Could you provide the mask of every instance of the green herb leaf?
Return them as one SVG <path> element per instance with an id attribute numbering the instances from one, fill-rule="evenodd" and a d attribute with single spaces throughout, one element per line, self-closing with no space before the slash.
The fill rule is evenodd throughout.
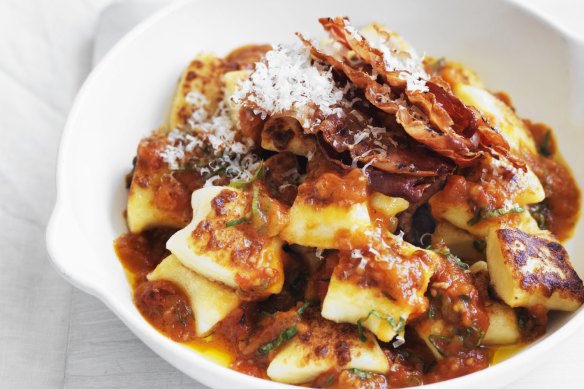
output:
<path id="1" fill-rule="evenodd" d="M 486 248 L 486 241 L 481 239 L 477 239 L 473 241 L 473 246 L 476 250 L 480 252 L 484 252 Z"/>
<path id="2" fill-rule="evenodd" d="M 443 342 L 445 341 L 449 343 L 452 341 L 452 338 L 445 336 L 431 334 L 433 335 L 429 335 L 428 340 L 436 350 L 441 356 L 445 356 L 445 353 L 443 349 L 438 344 L 438 342 Z"/>
<path id="3" fill-rule="evenodd" d="M 526 328 L 527 324 L 527 320 L 525 316 L 526 315 L 520 314 L 518 318 L 518 325 L 522 331 L 523 330 Z"/>
<path id="4" fill-rule="evenodd" d="M 246 223 L 250 224 L 251 222 L 248 217 L 243 217 L 241 218 L 227 222 L 226 222 L 225 226 L 227 227 L 231 227 L 236 226 L 241 224 Z"/>
<path id="5" fill-rule="evenodd" d="M 540 213 L 539 213 L 535 215 L 534 215 L 537 222 L 538 226 L 541 230 L 546 230 L 547 228 L 547 223 L 546 219 L 544 215 Z"/>
<path id="6" fill-rule="evenodd" d="M 520 213 L 524 212 L 524 209 L 518 206 L 508 209 L 502 208 L 493 210 L 479 209 L 472 219 L 467 222 L 468 225 L 472 226 L 484 220 L 509 214 L 514 213 Z"/>
<path id="7" fill-rule="evenodd" d="M 364 332 L 361 319 L 360 318 L 357 322 L 357 325 L 359 338 L 363 343 L 367 342 L 367 338 L 364 334 Z"/>
<path id="8" fill-rule="evenodd" d="M 385 317 L 383 316 L 375 310 L 371 310 L 366 317 L 358 320 L 357 323 L 359 334 L 360 340 L 365 343 L 367 339 L 363 333 L 362 322 L 363 322 L 368 320 L 370 316 L 374 316 L 380 319 L 385 321 L 390 324 L 396 333 L 402 333 L 405 328 L 406 322 L 404 318 L 401 316 L 398 323 L 394 318 L 389 316 Z"/>
<path id="9" fill-rule="evenodd" d="M 261 207 L 259 195 L 259 187 L 254 185 L 253 189 L 252 202 L 251 211 L 253 216 L 262 218 Z"/>
<path id="10" fill-rule="evenodd" d="M 204 179 L 207 180 L 212 177 L 219 175 L 225 172 L 227 167 L 226 166 L 222 166 L 213 171 L 211 171 L 203 176 Z"/>
<path id="11" fill-rule="evenodd" d="M 259 167 L 254 174 L 249 180 L 243 181 L 234 181 L 230 182 L 228 186 L 234 188 L 239 189 L 243 189 L 256 180 L 261 178 L 263 177 L 265 173 L 265 169 L 264 165 L 263 160 L 262 160 Z"/>
<path id="12" fill-rule="evenodd" d="M 428 312 L 428 316 L 430 320 L 435 320 L 436 315 L 435 312 L 434 307 L 432 303 L 430 303 L 429 306 Z"/>
<path id="13" fill-rule="evenodd" d="M 552 155 L 551 144 L 551 132 L 549 129 L 546 133 L 543 141 L 539 148 L 539 153 L 544 156 L 548 157 Z"/>
<path id="14" fill-rule="evenodd" d="M 276 339 L 263 345 L 258 348 L 258 352 L 263 355 L 267 354 L 271 351 L 276 349 L 285 342 L 293 338 L 298 332 L 296 326 L 292 326 L 282 331 Z"/>
<path id="15" fill-rule="evenodd" d="M 417 362 L 421 364 L 424 364 L 424 362 L 421 357 L 414 353 L 399 349 L 395 350 L 396 353 L 406 359 L 409 359 Z"/>
<path id="16" fill-rule="evenodd" d="M 432 246 L 427 246 L 426 249 L 429 250 L 433 251 L 439 254 L 444 256 L 454 264 L 466 271 L 470 270 L 470 266 L 464 262 L 459 258 L 451 253 L 449 249 L 447 247 L 443 248 L 435 248 Z"/>
<path id="17" fill-rule="evenodd" d="M 331 374 L 331 376 L 330 374 L 324 383 L 323 382 L 323 387 L 327 387 L 331 385 L 334 381 L 335 376 Z"/>
<path id="18" fill-rule="evenodd" d="M 547 219 L 546 214 L 549 214 L 549 207 L 546 201 L 544 201 L 539 203 L 529 206 L 529 210 L 531 214 L 537 222 L 539 228 L 543 230 L 547 229 Z"/>
<path id="19" fill-rule="evenodd" d="M 480 335 L 477 341 L 474 345 L 474 347 L 476 347 L 480 346 L 485 335 L 485 332 L 475 327 L 464 327 L 465 333 L 463 334 L 463 338 L 469 338 L 476 334 Z"/>
<path id="20" fill-rule="evenodd" d="M 307 300 L 296 312 L 298 316 L 302 316 L 306 309 L 312 305 L 316 305 L 316 301 L 312 300 Z"/>
<path id="21" fill-rule="evenodd" d="M 453 255 L 449 255 L 448 258 L 449 260 L 460 268 L 466 271 L 470 270 L 470 266 L 466 263 L 461 260 L 457 257 Z"/>
<path id="22" fill-rule="evenodd" d="M 356 375 L 362 380 L 364 380 L 370 377 L 370 372 L 367 372 L 357 368 L 350 369 L 350 371 Z"/>

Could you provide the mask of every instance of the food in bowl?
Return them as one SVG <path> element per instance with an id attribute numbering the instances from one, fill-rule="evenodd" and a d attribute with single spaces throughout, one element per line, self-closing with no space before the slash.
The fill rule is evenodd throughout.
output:
<path id="1" fill-rule="evenodd" d="M 190 63 L 180 79 L 167 124 L 141 140 L 128 181 L 127 223 L 130 231 L 116 239 L 115 248 L 132 284 L 135 304 L 145 319 L 166 336 L 200 350 L 212 350 L 222 363 L 243 373 L 280 382 L 315 387 L 400 387 L 442 381 L 489 367 L 502 347 L 520 347 L 544 334 L 549 310 L 575 311 L 584 301 L 584 288 L 561 242 L 570 237 L 579 217 L 580 191 L 568 167 L 563 162 L 550 127 L 518 118 L 507 94 L 490 92 L 472 70 L 442 58 L 422 57 L 397 34 L 375 23 L 357 31 L 346 18 L 321 18 L 320 22 L 329 36 L 317 43 L 299 33 L 296 44 L 242 46 L 223 58 L 203 53 Z"/>

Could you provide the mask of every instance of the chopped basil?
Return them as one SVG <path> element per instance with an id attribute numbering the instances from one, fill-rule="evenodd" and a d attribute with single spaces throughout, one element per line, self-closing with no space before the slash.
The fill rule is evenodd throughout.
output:
<path id="1" fill-rule="evenodd" d="M 448 256 L 451 255 L 450 250 L 447 248 L 435 248 L 434 246 L 430 245 L 425 248 L 427 250 L 433 251 L 439 254 L 444 256 Z"/>
<path id="2" fill-rule="evenodd" d="M 296 326 L 293 326 L 288 328 L 281 332 L 277 338 L 272 341 L 265 344 L 259 347 L 257 351 L 261 354 L 264 355 L 277 348 L 285 342 L 293 338 L 298 332 Z"/>
<path id="3" fill-rule="evenodd" d="M 365 336 L 363 331 L 362 322 L 367 321 L 372 315 L 380 319 L 385 321 L 390 324 L 396 333 L 401 333 L 405 328 L 406 320 L 401 316 L 398 323 L 394 318 L 389 316 L 385 317 L 383 316 L 375 310 L 371 310 L 366 317 L 358 320 L 357 323 L 359 333 L 359 337 L 362 342 L 366 342 L 368 340 Z"/>
<path id="4" fill-rule="evenodd" d="M 549 208 L 548 204 L 544 201 L 530 206 L 529 209 L 530 213 L 537 222 L 539 228 L 543 230 L 547 229 L 547 219 L 546 214 L 549 214 Z"/>
<path id="5" fill-rule="evenodd" d="M 480 330 L 476 328 L 472 327 L 471 329 L 474 331 L 479 333 L 479 340 L 478 338 L 476 345 L 475 343 L 475 347 L 477 347 L 481 345 L 484 338 L 486 334 L 485 331 Z"/>
<path id="6" fill-rule="evenodd" d="M 527 320 L 524 314 L 519 314 L 518 321 L 518 325 L 521 330 L 524 330 L 527 326 Z"/>
<path id="7" fill-rule="evenodd" d="M 545 216 L 543 214 L 539 213 L 532 216 L 536 217 L 535 218 L 537 222 L 539 228 L 543 230 L 547 229 L 547 225 Z"/>
<path id="8" fill-rule="evenodd" d="M 424 362 L 421 357 L 416 354 L 403 350 L 398 350 L 395 350 L 396 353 L 406 359 L 414 360 L 415 361 L 421 363 L 419 364 L 424 364 Z"/>
<path id="9" fill-rule="evenodd" d="M 315 305 L 317 301 L 309 300 L 305 302 L 304 303 L 296 312 L 298 316 L 302 316 L 306 309 L 312 305 Z"/>
<path id="10" fill-rule="evenodd" d="M 442 349 L 437 343 L 437 341 L 445 341 L 449 343 L 453 340 L 449 337 L 440 335 L 435 335 L 431 334 L 433 335 L 429 335 L 428 340 L 440 355 L 444 357 L 446 353 Z"/>
<path id="11" fill-rule="evenodd" d="M 448 258 L 449 260 L 460 268 L 464 270 L 464 271 L 468 271 L 470 268 L 470 266 L 466 263 L 462 261 L 457 257 L 453 255 L 449 255 Z"/>
<path id="12" fill-rule="evenodd" d="M 434 307 L 432 303 L 430 303 L 429 306 L 428 312 L 428 316 L 430 320 L 435 320 L 436 315 L 435 312 Z"/>
<path id="13" fill-rule="evenodd" d="M 253 216 L 262 217 L 262 214 L 260 209 L 261 205 L 260 206 L 259 191 L 259 187 L 255 186 L 253 188 L 252 202 L 251 211 Z"/>
<path id="14" fill-rule="evenodd" d="M 474 327 L 464 327 L 464 333 L 462 333 L 463 339 L 467 339 L 471 337 L 476 334 L 480 335 L 477 341 L 474 345 L 474 347 L 476 347 L 480 346 L 485 335 L 485 332 L 473 326 Z"/>
<path id="15" fill-rule="evenodd" d="M 473 241 L 473 246 L 476 250 L 480 252 L 484 252 L 486 248 L 486 241 L 481 239 L 477 239 Z"/>
<path id="16" fill-rule="evenodd" d="M 231 227 L 236 226 L 240 224 L 247 223 L 251 223 L 251 222 L 248 217 L 243 217 L 241 218 L 227 222 L 226 222 L 225 226 L 227 227 Z"/>
<path id="17" fill-rule="evenodd" d="M 364 336 L 364 332 L 361 320 L 360 318 L 357 322 L 358 332 L 359 338 L 363 343 L 367 342 L 367 339 L 365 335 Z"/>
<path id="18" fill-rule="evenodd" d="M 357 368 L 353 368 L 349 370 L 357 376 L 362 380 L 364 380 L 370 377 L 370 373 Z"/>
<path id="19" fill-rule="evenodd" d="M 325 382 L 324 382 L 322 386 L 325 387 L 327 387 L 331 385 L 334 381 L 335 376 L 331 374 L 332 375 L 329 375 Z"/>
<path id="20" fill-rule="evenodd" d="M 427 246 L 426 249 L 429 250 L 433 251 L 441 255 L 445 256 L 448 260 L 462 269 L 466 271 L 470 270 L 470 266 L 464 262 L 459 258 L 451 253 L 449 249 L 447 247 L 441 248 L 435 248 L 432 246 Z"/>
<path id="21" fill-rule="evenodd" d="M 509 209 L 501 208 L 493 210 L 479 209 L 472 219 L 467 222 L 468 225 L 472 226 L 486 219 L 497 217 L 513 213 L 520 213 L 524 212 L 524 209 L 518 206 Z"/>
<path id="22" fill-rule="evenodd" d="M 548 130 L 545 135 L 543 140 L 540 146 L 539 147 L 539 153 L 544 156 L 548 157 L 552 155 L 551 144 L 551 132 L 552 131 Z"/>
<path id="23" fill-rule="evenodd" d="M 249 180 L 243 181 L 233 181 L 229 183 L 229 187 L 235 188 L 238 189 L 243 189 L 245 188 L 254 181 L 263 177 L 265 173 L 265 170 L 263 161 L 260 161 L 260 165 L 259 167 L 254 174 Z"/>

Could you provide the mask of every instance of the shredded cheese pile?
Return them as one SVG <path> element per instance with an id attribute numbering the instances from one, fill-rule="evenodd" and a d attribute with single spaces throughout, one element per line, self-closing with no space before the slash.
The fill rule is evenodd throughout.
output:
<path id="1" fill-rule="evenodd" d="M 199 108 L 195 110 L 187 122 L 190 128 L 188 132 L 173 129 L 167 136 L 170 143 L 160 154 L 171 170 L 177 170 L 183 168 L 189 153 L 197 148 L 206 145 L 210 146 L 214 160 L 206 167 L 199 168 L 201 174 L 208 176 L 205 186 L 209 186 L 221 176 L 216 173 L 223 170 L 226 176 L 237 181 L 243 181 L 251 179 L 254 173 L 259 167 L 260 162 L 258 157 L 254 154 L 250 154 L 253 141 L 247 138 L 245 143 L 236 140 L 236 132 L 233 127 L 224 104 L 221 104 L 214 115 L 210 116 L 204 107 L 207 103 L 205 96 L 197 92 L 191 92 L 186 97 L 187 102 Z"/>
<path id="2" fill-rule="evenodd" d="M 296 112 L 298 119 L 305 128 L 310 127 L 309 119 L 313 116 L 317 109 L 325 116 L 340 112 L 339 108 L 334 106 L 343 99 L 343 92 L 335 86 L 330 69 L 313 62 L 308 49 L 299 42 L 293 44 L 285 45 L 280 44 L 273 50 L 267 53 L 262 61 L 256 64 L 255 71 L 251 74 L 250 78 L 242 83 L 232 98 L 237 103 L 251 103 L 255 114 L 265 119 L 267 116 L 285 112 Z"/>
<path id="3" fill-rule="evenodd" d="M 426 84 L 430 77 L 426 72 L 423 65 L 423 57 L 420 57 L 413 49 L 398 41 L 394 38 L 387 39 L 383 34 L 378 34 L 373 37 L 367 37 L 370 46 L 379 50 L 383 53 L 383 63 L 386 70 L 390 72 L 399 72 L 399 78 L 406 81 L 408 91 L 414 91 L 427 92 L 428 88 Z M 358 41 L 364 38 L 355 30 L 353 37 L 359 37 Z"/>

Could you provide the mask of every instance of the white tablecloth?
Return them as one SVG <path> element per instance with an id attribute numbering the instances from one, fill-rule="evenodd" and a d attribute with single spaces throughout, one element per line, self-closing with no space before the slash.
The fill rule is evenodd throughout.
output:
<path id="1" fill-rule="evenodd" d="M 125 30 L 155 9 L 158 5 L 145 1 L 132 1 L 143 5 L 128 5 L 108 10 L 109 16 L 99 23 L 100 14 L 114 0 L 0 0 L 0 294 L 0 388 L 82 388 L 202 387 L 167 364 L 142 344 L 96 299 L 72 288 L 50 266 L 44 244 L 44 232 L 55 197 L 54 170 L 59 137 L 68 111 L 76 92 L 91 68 L 94 52 L 99 56 Z M 549 355 L 544 365 L 513 384 L 512 388 L 582 387 L 584 380 L 584 331 Z M 564 26 L 584 36 L 584 6 L 580 0 L 520 0 L 546 12 L 561 21 Z M 94 48 L 94 38 L 99 29 L 100 36 Z"/>

